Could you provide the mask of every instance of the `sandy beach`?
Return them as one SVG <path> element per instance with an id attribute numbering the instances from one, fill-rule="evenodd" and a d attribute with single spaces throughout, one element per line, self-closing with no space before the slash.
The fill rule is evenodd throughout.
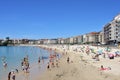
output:
<path id="1" fill-rule="evenodd" d="M 59 61 L 59 65 L 58 69 L 57 67 L 51 68 L 51 70 L 47 70 L 40 76 L 35 78 L 37 79 L 34 80 L 119 80 L 120 72 L 119 70 L 120 62 L 119 63 L 120 58 L 115 58 L 114 60 L 106 59 L 103 58 L 99 61 L 95 61 L 91 59 L 91 57 L 86 55 L 85 53 L 71 51 L 74 49 L 71 47 L 73 49 L 68 50 L 61 50 L 57 45 L 55 48 L 55 46 L 51 48 L 56 49 L 56 51 L 63 53 L 65 51 L 65 52 L 61 59 Z M 107 70 L 101 71 L 100 68 L 101 65 L 104 65 L 106 67 L 111 67 L 111 70 Z M 70 63 L 67 63 L 67 57 L 70 57 Z M 67 54 L 64 54 L 66 53 L 67 51 Z M 82 59 L 81 57 L 82 55 Z M 49 49 L 49 46 L 48 47 Z"/>
<path id="2" fill-rule="evenodd" d="M 120 76 L 120 72 L 119 68 L 120 64 L 120 57 L 116 57 L 113 59 L 109 59 L 107 55 L 104 59 L 102 54 L 99 57 L 99 61 L 97 61 L 94 59 L 92 59 L 93 54 L 90 52 L 89 56 L 85 51 L 88 46 L 84 46 L 86 47 L 82 50 L 85 52 L 82 52 L 81 47 L 83 47 L 83 44 L 82 46 L 76 45 L 67 46 L 65 45 L 40 45 L 37 47 L 43 48 L 47 50 L 54 50 L 54 51 L 59 53 L 63 56 L 59 59 L 58 60 L 58 67 L 56 66 L 56 62 L 54 62 L 54 66 L 53 68 L 50 64 L 49 69 L 47 69 L 47 63 L 43 65 L 39 70 L 37 62 L 36 64 L 31 65 L 30 72 L 31 73 L 25 74 L 22 72 L 18 74 L 16 74 L 16 80 L 119 80 Z M 91 48 L 95 50 L 96 53 L 99 50 L 104 49 L 104 47 L 99 47 L 89 46 L 89 48 Z M 101 69 L 101 65 L 102 65 L 106 68 L 110 67 L 110 70 L 106 69 L 107 70 L 99 70 Z M 118 49 L 111 49 L 110 53 L 116 51 L 120 50 Z M 69 62 L 68 64 L 67 60 L 69 56 Z M 105 52 L 104 50 L 103 52 Z"/>

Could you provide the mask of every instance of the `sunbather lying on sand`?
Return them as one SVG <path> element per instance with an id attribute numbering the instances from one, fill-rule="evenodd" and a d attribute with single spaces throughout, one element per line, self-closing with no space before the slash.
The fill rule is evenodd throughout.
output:
<path id="1" fill-rule="evenodd" d="M 110 67 L 104 68 L 102 64 L 100 70 L 111 70 L 111 68 Z"/>

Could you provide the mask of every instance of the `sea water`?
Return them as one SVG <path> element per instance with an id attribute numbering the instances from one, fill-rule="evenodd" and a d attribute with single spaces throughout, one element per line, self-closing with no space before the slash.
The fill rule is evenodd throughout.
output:
<path id="1" fill-rule="evenodd" d="M 5 47 L 7 46 L 3 46 L 1 47 L 0 48 L 0 79 L 2 79 L 2 80 L 6 79 L 6 78 L 8 74 L 11 70 L 15 70 L 16 69 L 21 70 L 21 63 L 24 57 L 28 56 L 29 61 L 30 65 L 36 63 L 37 63 L 39 56 L 40 58 L 44 57 L 47 61 L 48 60 L 49 54 L 50 53 L 46 50 L 42 49 L 38 47 L 32 46 L 9 46 Z M 4 62 L 8 63 L 7 64 L 7 68 L 4 68 L 3 63 Z"/>

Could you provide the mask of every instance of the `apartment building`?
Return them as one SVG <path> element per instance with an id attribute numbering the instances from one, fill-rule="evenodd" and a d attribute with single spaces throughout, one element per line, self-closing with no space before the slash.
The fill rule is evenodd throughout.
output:
<path id="1" fill-rule="evenodd" d="M 83 36 L 83 44 L 84 44 L 88 41 L 87 36 L 85 33 Z"/>
<path id="2" fill-rule="evenodd" d="M 100 31 L 98 37 L 98 42 L 101 44 L 105 44 L 104 37 L 104 31 Z"/>
<path id="3" fill-rule="evenodd" d="M 115 17 L 116 25 L 118 28 L 118 39 L 117 39 L 120 44 L 120 14 Z"/>
<path id="4" fill-rule="evenodd" d="M 120 32 L 120 15 L 116 15 L 118 16 L 114 17 L 114 19 L 110 22 L 104 26 L 104 35 L 105 43 L 108 44 L 112 45 L 117 44 L 117 43 L 119 40 L 120 34 L 119 36 Z"/>
<path id="5" fill-rule="evenodd" d="M 75 38 L 71 37 L 69 38 L 64 39 L 64 43 L 67 44 L 73 44 L 74 42 L 73 43 L 74 39 Z"/>
<path id="6" fill-rule="evenodd" d="M 77 36 L 73 37 L 73 44 L 77 44 L 78 43 Z"/>
<path id="7" fill-rule="evenodd" d="M 65 43 L 63 38 L 59 38 L 58 40 L 58 44 L 64 44 Z"/>
<path id="8" fill-rule="evenodd" d="M 77 44 L 83 44 L 83 35 L 79 35 L 81 36 L 77 36 Z"/>
<path id="9" fill-rule="evenodd" d="M 84 39 L 83 37 L 85 43 L 90 44 L 98 44 L 99 40 L 99 32 L 89 32 L 91 33 L 86 33 L 88 34 L 84 35 Z"/>
<path id="10" fill-rule="evenodd" d="M 78 39 L 79 41 L 80 36 L 77 36 L 73 37 L 73 44 L 78 44 L 79 43 Z"/>
<path id="11" fill-rule="evenodd" d="M 57 44 L 58 43 L 58 39 L 49 39 L 48 42 L 48 44 Z"/>

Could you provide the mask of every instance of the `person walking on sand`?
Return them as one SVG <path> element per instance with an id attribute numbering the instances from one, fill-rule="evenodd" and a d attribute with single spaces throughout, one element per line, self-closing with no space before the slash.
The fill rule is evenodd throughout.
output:
<path id="1" fill-rule="evenodd" d="M 55 67 L 54 62 L 53 60 L 51 66 L 52 64 L 52 68 Z"/>
<path id="2" fill-rule="evenodd" d="M 10 80 L 11 76 L 11 72 L 9 72 L 8 75 L 8 80 Z"/>
<path id="3" fill-rule="evenodd" d="M 50 69 L 50 65 L 48 61 L 47 69 L 49 70 Z"/>
<path id="4" fill-rule="evenodd" d="M 42 55 L 42 59 L 44 65 L 44 57 Z"/>
<path id="5" fill-rule="evenodd" d="M 69 63 L 69 56 L 67 59 L 67 63 Z"/>
<path id="6" fill-rule="evenodd" d="M 40 56 L 38 59 L 38 64 L 40 64 Z"/>

